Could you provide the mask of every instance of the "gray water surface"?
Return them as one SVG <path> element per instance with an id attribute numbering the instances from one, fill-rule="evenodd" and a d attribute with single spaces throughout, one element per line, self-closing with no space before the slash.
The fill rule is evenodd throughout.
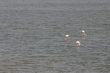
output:
<path id="1" fill-rule="evenodd" d="M 0 0 L 0 73 L 110 73 L 110 1 L 108 0 Z M 82 41 L 80 36 L 80 32 L 82 29 L 86 31 L 87 35 L 88 36 L 84 39 Z M 64 40 L 64 36 L 65 34 L 69 34 L 71 38 L 70 42 L 65 43 Z M 75 41 L 77 40 L 81 40 L 81 48 L 76 48 L 75 45 Z"/>

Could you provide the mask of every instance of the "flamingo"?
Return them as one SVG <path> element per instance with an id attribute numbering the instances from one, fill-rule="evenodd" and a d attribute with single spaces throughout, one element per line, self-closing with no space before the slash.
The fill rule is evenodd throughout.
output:
<path id="1" fill-rule="evenodd" d="M 66 34 L 64 39 L 66 42 L 69 41 L 70 37 L 70 35 Z"/>
<path id="2" fill-rule="evenodd" d="M 81 44 L 80 45 L 80 41 L 77 40 L 76 43 L 76 47 L 79 48 Z"/>
<path id="3" fill-rule="evenodd" d="M 84 40 L 87 35 L 85 31 L 83 29 L 81 32 L 81 36 Z"/>

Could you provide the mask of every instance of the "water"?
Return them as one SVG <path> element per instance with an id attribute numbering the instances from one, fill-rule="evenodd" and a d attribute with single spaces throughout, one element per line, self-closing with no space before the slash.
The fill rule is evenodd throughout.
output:
<path id="1" fill-rule="evenodd" d="M 110 1 L 108 0 L 0 0 L 0 73 L 110 73 L 110 21 Z M 75 46 L 75 41 L 79 39 L 80 39 L 80 30 L 81 30 L 84 29 L 88 35 L 85 40 L 81 40 L 81 46 L 78 50 Z M 68 33 L 69 35 L 70 34 L 71 38 L 70 42 L 66 43 L 64 41 L 64 35 Z"/>

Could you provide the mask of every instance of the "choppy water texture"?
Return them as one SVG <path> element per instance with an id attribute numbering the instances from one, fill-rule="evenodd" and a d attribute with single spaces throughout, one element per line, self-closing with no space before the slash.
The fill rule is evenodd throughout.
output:
<path id="1" fill-rule="evenodd" d="M 0 73 L 110 73 L 110 0 L 0 0 Z M 81 30 L 84 29 L 88 35 L 84 41 L 80 39 L 80 30 Z M 70 34 L 71 38 L 70 42 L 66 43 L 64 41 L 64 35 L 68 33 L 69 35 Z M 75 42 L 78 38 L 79 39 L 81 40 L 81 46 L 78 50 L 75 46 Z"/>

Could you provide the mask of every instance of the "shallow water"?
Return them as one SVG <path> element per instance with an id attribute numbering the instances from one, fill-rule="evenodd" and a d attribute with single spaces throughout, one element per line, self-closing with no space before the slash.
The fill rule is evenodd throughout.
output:
<path id="1" fill-rule="evenodd" d="M 0 73 L 110 73 L 110 21 L 110 1 L 108 0 L 55 0 L 1 0 L 0 3 Z M 82 41 L 80 38 L 80 30 L 82 30 L 83 28 L 86 32 L 88 36 L 84 39 Z M 68 33 L 69 35 L 70 33 L 71 39 L 69 42 L 65 43 L 64 40 L 64 35 Z M 76 48 L 75 45 L 75 41 L 77 40 L 81 40 L 81 48 Z"/>

